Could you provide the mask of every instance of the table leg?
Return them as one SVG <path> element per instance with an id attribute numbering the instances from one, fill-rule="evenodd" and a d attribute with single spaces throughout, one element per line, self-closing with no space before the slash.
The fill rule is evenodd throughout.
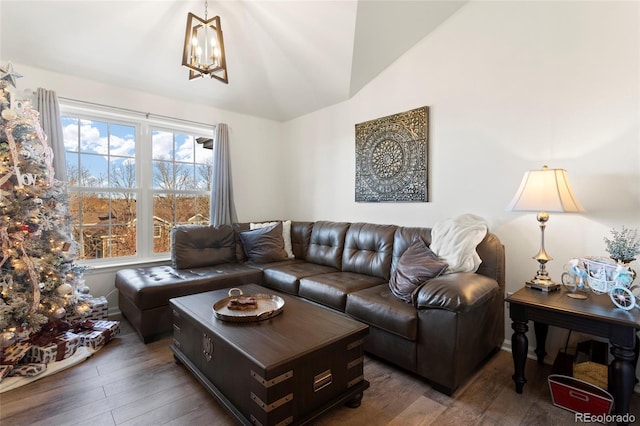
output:
<path id="1" fill-rule="evenodd" d="M 548 332 L 548 325 L 543 323 L 534 322 L 534 328 L 536 339 L 536 348 L 535 352 L 538 360 L 538 364 L 544 364 L 544 359 L 547 354 L 545 349 L 546 345 L 546 340 Z"/>
<path id="2" fill-rule="evenodd" d="M 363 398 L 363 392 L 358 392 L 350 399 L 345 403 L 346 406 L 350 408 L 356 408 L 360 406 Z"/>
<path id="3" fill-rule="evenodd" d="M 524 372 L 528 347 L 528 340 L 526 333 L 528 330 L 528 326 L 526 321 L 520 321 L 514 320 L 512 323 L 512 328 L 514 332 L 512 336 L 512 353 L 514 364 L 514 373 L 512 378 L 515 383 L 517 393 L 522 393 L 524 384 L 526 383 L 526 379 L 524 376 Z"/>
<path id="4" fill-rule="evenodd" d="M 637 371 L 638 359 L 639 361 L 640 353 L 640 340 L 637 335 L 635 340 L 636 340 L 634 352 L 635 357 L 634 362 L 634 371 Z M 639 381 L 637 377 L 635 377 L 635 383 L 637 384 Z"/>
<path id="5" fill-rule="evenodd" d="M 634 367 L 635 355 L 633 348 L 630 348 L 612 344 L 611 351 L 614 358 L 610 366 L 610 386 L 614 399 L 614 414 L 624 415 L 629 413 L 629 406 L 635 383 L 635 371 Z"/>

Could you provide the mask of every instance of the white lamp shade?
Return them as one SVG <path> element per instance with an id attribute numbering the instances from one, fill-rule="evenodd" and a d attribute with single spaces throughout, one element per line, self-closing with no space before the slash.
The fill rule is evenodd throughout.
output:
<path id="1" fill-rule="evenodd" d="M 560 169 L 550 169 L 545 165 L 542 170 L 534 170 L 525 172 L 519 188 L 506 210 L 512 211 L 553 212 L 582 212 L 585 210 L 574 195 L 568 180 L 566 170 Z"/>

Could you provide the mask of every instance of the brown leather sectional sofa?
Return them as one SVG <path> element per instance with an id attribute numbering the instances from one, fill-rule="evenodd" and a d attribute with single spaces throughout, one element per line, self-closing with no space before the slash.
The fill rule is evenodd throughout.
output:
<path id="1" fill-rule="evenodd" d="M 441 275 L 421 285 L 413 294 L 411 304 L 394 297 L 389 288 L 388 282 L 402 254 L 417 236 L 430 243 L 431 229 L 362 223 L 318 222 L 291 222 L 291 238 L 295 259 L 263 264 L 248 262 L 238 233 L 249 229 L 249 224 L 224 225 L 216 228 L 208 226 L 179 226 L 173 229 L 172 265 L 125 269 L 117 272 L 115 285 L 119 290 L 119 307 L 123 314 L 146 342 L 172 329 L 171 313 L 168 303 L 170 298 L 250 283 L 255 283 L 304 298 L 345 313 L 369 325 L 371 329 L 364 346 L 367 352 L 424 377 L 438 390 L 450 394 L 472 374 L 484 360 L 501 346 L 504 338 L 504 302 L 505 290 L 504 247 L 496 236 L 489 233 L 476 249 L 482 261 L 477 273 L 466 272 Z"/>

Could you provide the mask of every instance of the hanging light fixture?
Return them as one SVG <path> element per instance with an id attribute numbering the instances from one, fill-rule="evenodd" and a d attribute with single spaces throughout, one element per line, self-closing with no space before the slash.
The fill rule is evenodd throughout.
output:
<path id="1" fill-rule="evenodd" d="M 205 0 L 205 17 L 202 19 L 190 12 L 187 21 L 182 64 L 190 69 L 189 74 L 189 80 L 207 75 L 228 84 L 225 53 L 223 41 L 223 37 L 219 15 L 208 20 L 208 2 Z"/>

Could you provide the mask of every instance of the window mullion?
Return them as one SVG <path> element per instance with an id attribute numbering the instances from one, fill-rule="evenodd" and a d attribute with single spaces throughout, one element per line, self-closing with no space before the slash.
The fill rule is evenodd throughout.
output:
<path id="1" fill-rule="evenodd" d="M 152 143 L 150 126 L 146 123 L 141 123 L 139 127 L 140 135 L 139 140 L 136 144 L 136 155 L 139 160 L 137 163 L 138 189 L 137 218 L 138 216 L 138 245 L 141 251 L 140 255 L 145 258 L 153 256 L 153 220 L 149 220 L 153 215 L 152 171 L 152 163 L 151 159 L 152 151 Z"/>

